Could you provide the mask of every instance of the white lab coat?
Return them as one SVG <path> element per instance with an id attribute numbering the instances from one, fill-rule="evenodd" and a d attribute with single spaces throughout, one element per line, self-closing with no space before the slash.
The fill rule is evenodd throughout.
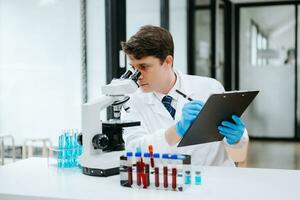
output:
<path id="1" fill-rule="evenodd" d="M 164 106 L 154 94 L 155 93 L 143 93 L 140 89 L 131 95 L 128 104 L 130 108 L 129 112 L 122 111 L 121 116 L 121 120 L 133 120 L 141 122 L 141 126 L 124 128 L 123 138 L 125 143 L 126 150 L 131 151 L 135 151 L 136 147 L 141 147 L 143 151 L 147 151 L 148 145 L 152 144 L 155 152 L 165 153 L 182 153 L 192 155 L 192 164 L 199 165 L 232 166 L 234 166 L 232 159 L 228 157 L 224 145 L 229 145 L 224 138 L 223 141 L 177 148 L 177 145 L 170 146 L 166 141 L 165 136 L 165 131 L 171 126 L 181 119 L 182 109 L 187 100 L 181 97 L 178 98 L 176 109 L 175 119 L 174 121 Z M 223 86 L 216 80 L 211 78 L 198 76 L 186 75 L 178 71 L 177 72 L 177 81 L 180 80 L 180 90 L 194 99 L 201 100 L 205 102 L 212 93 L 220 93 L 224 92 Z M 241 148 L 245 142 L 248 136 L 246 131 L 245 131 L 239 143 L 231 146 L 237 148 Z"/>

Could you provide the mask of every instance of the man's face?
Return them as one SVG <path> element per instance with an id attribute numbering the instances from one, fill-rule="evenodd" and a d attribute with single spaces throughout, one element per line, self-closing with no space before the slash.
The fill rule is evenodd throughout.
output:
<path id="1" fill-rule="evenodd" d="M 141 73 L 141 75 L 138 80 L 138 83 L 143 92 L 151 92 L 155 91 L 158 92 L 162 91 L 167 84 L 167 80 L 166 78 L 172 68 L 172 64 L 173 60 L 172 56 L 167 56 L 167 57 L 163 63 L 161 63 L 160 59 L 157 58 L 153 56 L 150 56 L 144 57 L 140 59 L 136 59 L 131 56 L 129 56 L 129 64 L 135 69 L 139 70 Z"/>

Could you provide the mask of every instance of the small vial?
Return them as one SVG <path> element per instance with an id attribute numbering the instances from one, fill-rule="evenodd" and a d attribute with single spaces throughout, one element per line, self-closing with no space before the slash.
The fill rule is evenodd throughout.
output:
<path id="1" fill-rule="evenodd" d="M 128 173 L 128 185 L 131 186 L 132 186 L 133 182 L 132 169 L 132 160 L 133 154 L 132 152 L 128 152 L 126 153 L 127 159 L 127 165 L 128 169 L 127 167 Z"/>
<path id="2" fill-rule="evenodd" d="M 136 176 L 137 180 L 136 178 L 137 182 L 136 180 L 138 186 L 142 185 L 141 184 L 141 177 L 142 167 L 141 152 L 137 152 L 135 153 L 136 163 Z"/>
<path id="3" fill-rule="evenodd" d="M 184 177 L 185 183 L 186 185 L 190 185 L 191 183 L 191 173 L 188 169 L 187 171 L 186 169 Z"/>
<path id="4" fill-rule="evenodd" d="M 144 157 L 145 169 L 145 181 L 143 182 L 144 188 L 148 188 L 146 187 L 150 186 L 150 153 L 144 153 Z"/>
<path id="5" fill-rule="evenodd" d="M 179 155 L 181 154 L 177 155 L 177 168 L 176 166 L 177 170 L 177 187 L 178 191 L 183 191 L 184 180 L 183 173 L 183 160 L 185 160 L 185 156 L 183 155 Z"/>
<path id="6" fill-rule="evenodd" d="M 196 171 L 195 174 L 195 185 L 201 185 L 201 172 L 200 171 Z"/>
<path id="7" fill-rule="evenodd" d="M 168 163 L 169 155 L 167 154 L 163 154 L 162 157 L 163 161 L 162 159 L 163 165 L 163 185 L 166 190 L 168 187 Z"/>
<path id="8" fill-rule="evenodd" d="M 155 183 L 155 187 L 158 188 L 159 188 L 160 184 L 159 179 L 159 172 L 160 174 L 159 170 L 159 166 L 161 161 L 160 160 L 160 155 L 159 153 L 155 153 L 153 154 L 154 160 L 154 169 Z"/>
<path id="9" fill-rule="evenodd" d="M 121 186 L 130 187 L 131 187 L 128 182 L 128 161 L 126 156 L 120 156 L 120 166 L 119 170 L 120 176 L 120 182 Z"/>

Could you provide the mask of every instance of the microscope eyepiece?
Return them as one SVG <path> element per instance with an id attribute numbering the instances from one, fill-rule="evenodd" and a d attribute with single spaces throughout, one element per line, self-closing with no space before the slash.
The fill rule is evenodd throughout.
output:
<path id="1" fill-rule="evenodd" d="M 119 78 L 123 79 L 127 79 L 134 73 L 130 70 L 128 70 Z"/>
<path id="2" fill-rule="evenodd" d="M 130 79 L 131 79 L 135 82 L 137 82 L 139 77 L 140 77 L 141 73 L 140 71 L 136 70 L 135 71 L 131 76 Z"/>

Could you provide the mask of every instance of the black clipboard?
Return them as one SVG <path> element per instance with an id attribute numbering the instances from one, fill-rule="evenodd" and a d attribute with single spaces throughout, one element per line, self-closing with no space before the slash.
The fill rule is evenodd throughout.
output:
<path id="1" fill-rule="evenodd" d="M 219 133 L 217 128 L 223 120 L 233 121 L 231 117 L 234 114 L 240 117 L 253 100 L 257 95 L 260 91 L 233 91 L 229 92 L 225 92 L 220 94 L 213 94 L 209 97 L 196 119 L 187 131 L 177 146 L 180 147 L 205 143 L 220 141 L 223 139 L 223 136 Z"/>

